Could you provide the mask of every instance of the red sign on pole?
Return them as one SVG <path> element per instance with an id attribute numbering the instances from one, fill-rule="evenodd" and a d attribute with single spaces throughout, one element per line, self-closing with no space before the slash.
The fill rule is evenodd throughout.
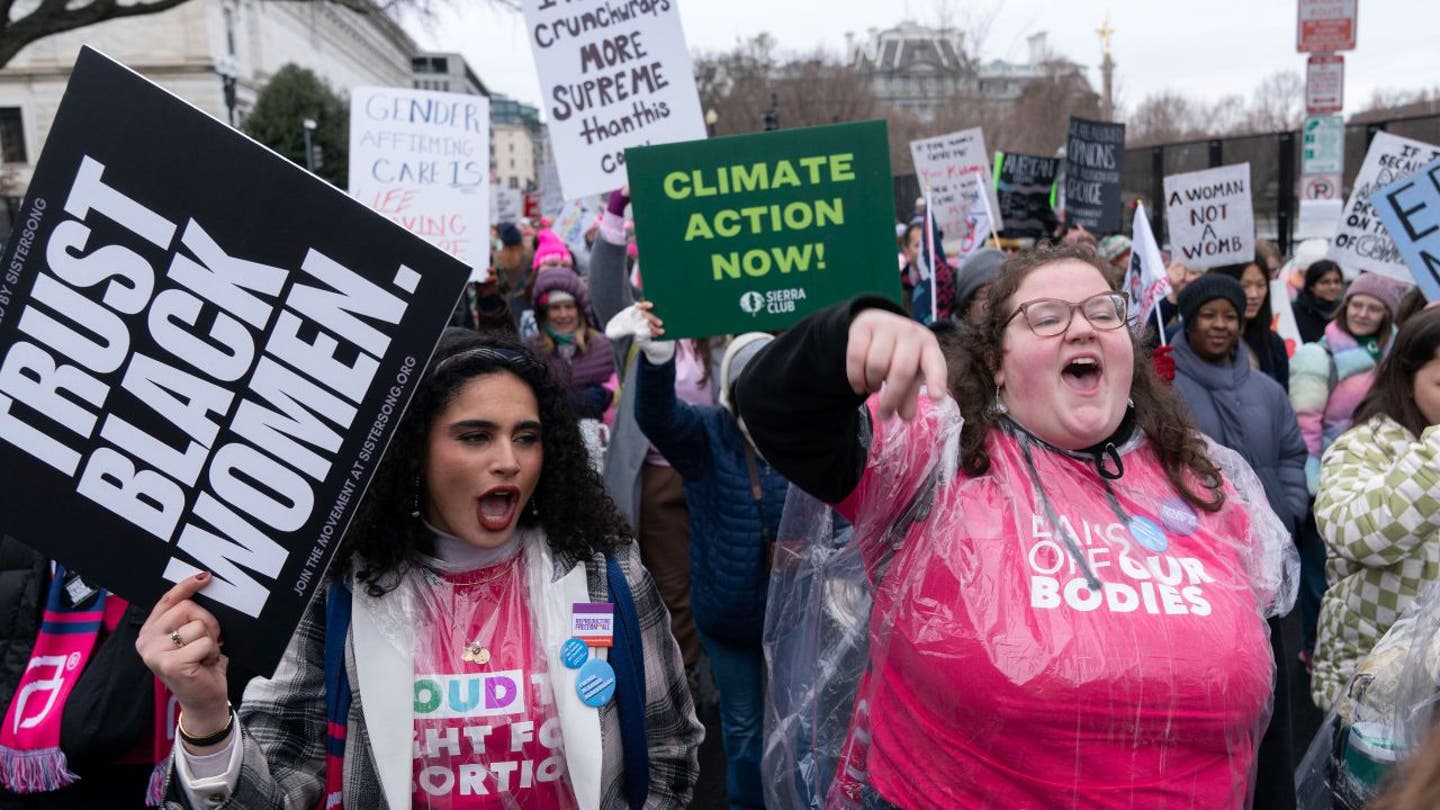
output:
<path id="1" fill-rule="evenodd" d="M 1306 101 L 1307 115 L 1321 115 L 1340 112 L 1343 107 L 1344 63 L 1343 56 L 1330 54 L 1310 55 L 1307 62 Z"/>
<path id="2" fill-rule="evenodd" d="M 1297 51 L 1304 53 L 1330 53 L 1354 49 L 1356 42 L 1357 14 L 1357 0 L 1298 0 Z"/>

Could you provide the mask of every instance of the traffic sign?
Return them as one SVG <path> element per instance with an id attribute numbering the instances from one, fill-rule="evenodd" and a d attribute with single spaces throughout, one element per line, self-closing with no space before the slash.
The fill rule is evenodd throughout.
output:
<path id="1" fill-rule="evenodd" d="M 1301 200 L 1341 200 L 1341 176 L 1337 174 L 1324 174 L 1320 175 L 1302 175 Z"/>
<path id="2" fill-rule="evenodd" d="M 1357 0 L 1298 0 L 1297 51 L 1304 53 L 1330 53 L 1354 49 L 1356 41 L 1357 15 Z"/>
<path id="3" fill-rule="evenodd" d="M 1343 118 L 1337 115 L 1321 115 L 1308 117 L 1305 122 L 1302 134 L 1302 156 L 1301 171 L 1302 175 L 1340 174 L 1343 170 L 1344 162 L 1344 142 L 1345 130 Z"/>
<path id="4" fill-rule="evenodd" d="M 1306 102 L 1306 115 L 1316 115 L 1340 112 L 1343 107 L 1344 65 L 1343 56 L 1332 54 L 1314 54 L 1307 59 Z"/>

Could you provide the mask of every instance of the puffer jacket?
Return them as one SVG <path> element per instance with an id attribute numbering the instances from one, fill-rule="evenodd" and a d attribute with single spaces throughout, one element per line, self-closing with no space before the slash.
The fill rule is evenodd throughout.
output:
<path id="1" fill-rule="evenodd" d="M 739 646 L 758 647 L 761 641 L 769 579 L 769 545 L 776 537 L 789 483 L 756 452 L 754 456 L 762 493 L 759 503 L 754 499 L 745 451 L 747 443 L 734 418 L 722 408 L 689 405 L 675 397 L 674 359 L 657 367 L 642 355 L 635 359 L 638 366 L 635 416 L 639 427 L 683 478 L 690 521 L 691 607 L 697 627 L 711 637 Z"/>
<path id="2" fill-rule="evenodd" d="M 1304 473 L 1306 449 L 1299 432 L 1295 415 L 1283 389 L 1270 377 L 1251 368 L 1242 348 L 1237 347 L 1227 365 L 1209 364 L 1196 355 L 1185 340 L 1175 343 L 1176 376 L 1172 387 L 1186 403 L 1199 428 L 1220 444 L 1238 452 L 1249 464 L 1261 481 L 1271 508 L 1293 533 L 1308 509 L 1309 500 Z"/>
<path id="3" fill-rule="evenodd" d="M 1327 325 L 1322 341 L 1302 345 L 1291 360 L 1289 394 L 1307 449 L 1306 476 L 1310 494 L 1315 494 L 1319 484 L 1320 458 L 1337 437 L 1351 426 L 1354 412 L 1373 384 L 1377 363 L 1368 350 L 1336 323 Z"/>
<path id="4" fill-rule="evenodd" d="M 1333 708 L 1346 688 L 1355 667 L 1426 587 L 1440 579 L 1440 426 L 1429 426 L 1418 440 L 1394 419 L 1379 415 L 1342 434 L 1325 455 L 1320 489 L 1315 505 L 1316 521 L 1327 547 L 1326 573 L 1329 586 L 1321 605 L 1311 694 L 1322 709 Z"/>

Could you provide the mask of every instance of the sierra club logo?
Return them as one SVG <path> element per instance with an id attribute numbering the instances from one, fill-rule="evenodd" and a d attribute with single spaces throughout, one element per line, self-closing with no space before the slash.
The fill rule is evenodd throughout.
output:
<path id="1" fill-rule="evenodd" d="M 764 309 L 765 303 L 764 297 L 760 292 L 751 291 L 743 294 L 740 299 L 740 308 L 752 317 L 757 315 Z"/>

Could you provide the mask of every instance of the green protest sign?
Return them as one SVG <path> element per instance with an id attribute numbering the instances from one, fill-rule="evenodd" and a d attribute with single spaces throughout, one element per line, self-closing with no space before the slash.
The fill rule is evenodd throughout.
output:
<path id="1" fill-rule="evenodd" d="M 626 157 L 646 294 L 666 324 L 666 337 L 675 338 L 782 329 L 823 307 L 865 292 L 899 300 L 888 140 L 884 122 L 872 121 L 628 149 Z"/>

